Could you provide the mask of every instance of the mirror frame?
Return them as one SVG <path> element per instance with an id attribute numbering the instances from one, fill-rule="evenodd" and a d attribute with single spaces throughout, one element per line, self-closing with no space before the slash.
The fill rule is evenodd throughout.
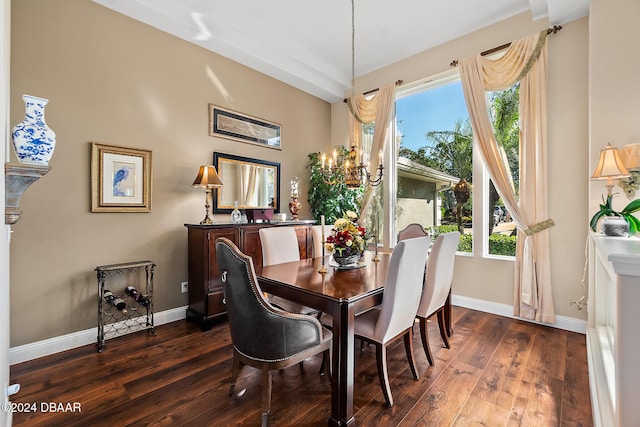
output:
<path id="1" fill-rule="evenodd" d="M 279 214 L 280 208 L 280 184 L 281 168 L 280 163 L 228 154 L 219 152 L 214 152 L 213 163 L 218 173 L 223 184 L 223 188 L 218 188 L 213 191 L 213 212 L 218 214 L 221 213 L 231 213 L 234 207 L 219 207 L 219 201 L 221 200 L 220 193 L 224 188 L 225 178 L 220 173 L 220 166 L 222 161 L 226 160 L 230 160 L 235 162 L 251 164 L 252 165 L 269 166 L 274 167 L 276 173 L 274 186 L 275 190 L 275 201 L 274 212 Z M 250 207 L 247 209 L 258 209 L 264 207 Z M 240 208 L 244 210 L 248 208 Z"/>

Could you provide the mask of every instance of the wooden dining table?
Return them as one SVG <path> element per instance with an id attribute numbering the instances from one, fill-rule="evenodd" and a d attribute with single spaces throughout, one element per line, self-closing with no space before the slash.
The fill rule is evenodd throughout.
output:
<path id="1" fill-rule="evenodd" d="M 332 373 L 331 414 L 328 421 L 328 426 L 355 426 L 353 410 L 354 366 L 355 355 L 354 338 L 354 319 L 357 314 L 381 303 L 387 271 L 391 254 L 379 254 L 379 262 L 373 262 L 371 252 L 366 252 L 363 261 L 364 266 L 359 268 L 339 269 L 329 265 L 330 256 L 325 257 L 324 262 L 327 269 L 326 273 L 317 272 L 323 264 L 323 257 L 303 259 L 298 261 L 255 268 L 260 286 L 264 291 L 319 310 L 332 316 L 333 320 Z"/>
<path id="2" fill-rule="evenodd" d="M 331 414 L 328 420 L 328 426 L 355 426 L 353 407 L 354 375 L 355 366 L 354 323 L 355 316 L 381 303 L 391 254 L 387 253 L 379 253 L 379 261 L 373 261 L 374 254 L 366 251 L 361 268 L 339 269 L 331 265 L 330 256 L 304 259 L 297 261 L 255 268 L 256 274 L 262 290 L 300 304 L 314 308 L 332 316 L 333 325 Z M 317 272 L 323 264 L 328 268 L 326 273 Z"/>

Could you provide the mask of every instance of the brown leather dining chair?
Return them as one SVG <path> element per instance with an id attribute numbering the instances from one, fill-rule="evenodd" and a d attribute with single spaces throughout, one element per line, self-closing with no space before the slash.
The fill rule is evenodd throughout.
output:
<path id="1" fill-rule="evenodd" d="M 456 231 L 439 235 L 432 246 L 427 263 L 427 268 L 421 297 L 416 317 L 419 319 L 422 343 L 428 361 L 430 365 L 434 364 L 428 338 L 427 319 L 436 314 L 441 335 L 445 348 L 450 348 L 445 326 L 445 312 L 444 307 L 452 285 L 455 257 L 460 238 L 460 233 Z"/>
<path id="2" fill-rule="evenodd" d="M 264 297 L 258 283 L 251 257 L 244 254 L 227 238 L 217 238 L 216 243 L 217 260 L 222 279 L 233 348 L 233 360 L 231 382 L 229 394 L 233 394 L 237 378 L 242 365 L 248 365 L 262 370 L 263 394 L 262 427 L 267 427 L 269 418 L 272 386 L 272 371 L 289 367 L 319 353 L 328 358 L 332 340 L 332 333 L 321 325 L 319 321 L 313 316 L 290 313 L 272 306 Z"/>
<path id="3" fill-rule="evenodd" d="M 387 368 L 387 348 L 389 344 L 400 338 L 404 338 L 405 349 L 414 380 L 419 378 L 413 355 L 413 346 L 412 331 L 423 287 L 424 267 L 430 243 L 430 238 L 426 237 L 402 240 L 394 248 L 390 261 L 381 305 L 355 317 L 354 335 L 375 345 L 378 374 L 380 383 L 386 403 L 389 407 L 393 406 L 393 399 L 389 384 Z"/>

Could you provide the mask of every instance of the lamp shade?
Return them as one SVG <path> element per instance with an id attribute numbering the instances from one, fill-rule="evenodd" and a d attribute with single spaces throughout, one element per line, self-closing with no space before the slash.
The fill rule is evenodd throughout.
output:
<path id="1" fill-rule="evenodd" d="M 192 185 L 195 187 L 205 188 L 222 187 L 223 185 L 216 171 L 215 167 L 208 165 L 202 165 Z"/>
<path id="2" fill-rule="evenodd" d="M 623 163 L 628 170 L 632 170 L 636 171 L 640 170 L 640 143 L 626 144 L 621 150 L 621 156 Z"/>
<path id="3" fill-rule="evenodd" d="M 613 147 L 609 142 L 605 148 L 606 149 L 601 150 L 598 164 L 591 178 L 596 179 L 623 178 L 629 176 L 629 172 L 624 165 L 621 159 L 617 148 Z"/>

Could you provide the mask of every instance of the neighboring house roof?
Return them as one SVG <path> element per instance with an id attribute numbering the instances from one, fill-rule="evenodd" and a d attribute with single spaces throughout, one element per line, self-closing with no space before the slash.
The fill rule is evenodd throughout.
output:
<path id="1" fill-rule="evenodd" d="M 445 173 L 410 160 L 403 157 L 398 157 L 397 166 L 398 176 L 420 181 L 435 183 L 437 191 L 441 191 L 450 188 L 458 182 L 459 182 L 460 178 L 449 175 Z"/>

